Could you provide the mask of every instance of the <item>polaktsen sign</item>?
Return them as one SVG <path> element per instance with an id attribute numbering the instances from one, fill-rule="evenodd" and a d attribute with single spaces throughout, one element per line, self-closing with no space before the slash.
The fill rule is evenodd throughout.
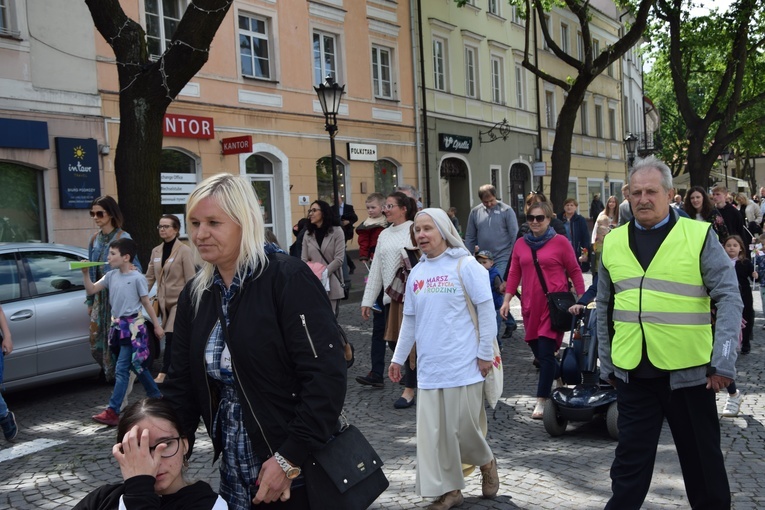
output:
<path id="1" fill-rule="evenodd" d="M 439 133 L 438 137 L 439 141 L 439 150 L 446 152 L 469 153 L 472 147 L 472 137 L 442 133 Z"/>
<path id="2" fill-rule="evenodd" d="M 352 143 L 347 143 L 348 155 L 348 160 L 373 161 L 377 161 L 377 145 Z"/>

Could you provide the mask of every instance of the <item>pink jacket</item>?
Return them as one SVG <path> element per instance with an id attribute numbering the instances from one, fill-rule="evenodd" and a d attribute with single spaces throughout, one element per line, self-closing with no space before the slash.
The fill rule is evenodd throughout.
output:
<path id="1" fill-rule="evenodd" d="M 523 239 L 519 239 L 514 246 L 506 288 L 506 293 L 514 295 L 520 283 L 522 287 L 522 296 L 521 303 L 526 342 L 542 337 L 555 339 L 559 348 L 563 338 L 563 333 L 552 330 L 546 299 L 534 265 L 531 249 Z M 549 292 L 563 292 L 568 290 L 568 278 L 572 280 L 577 296 L 583 294 L 585 290 L 581 269 L 569 242 L 564 235 L 554 235 L 536 254 Z"/>

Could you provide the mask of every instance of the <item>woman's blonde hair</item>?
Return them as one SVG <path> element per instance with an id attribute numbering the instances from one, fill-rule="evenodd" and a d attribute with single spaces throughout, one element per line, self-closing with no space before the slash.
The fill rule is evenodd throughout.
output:
<path id="1" fill-rule="evenodd" d="M 245 178 L 226 173 L 220 173 L 206 179 L 198 185 L 189 196 L 186 207 L 187 224 L 191 224 L 189 217 L 202 200 L 210 198 L 241 228 L 242 232 L 238 257 L 236 263 L 236 277 L 243 279 L 248 268 L 254 271 L 257 277 L 267 264 L 264 246 L 265 240 L 264 225 L 261 210 L 254 190 L 250 182 Z M 192 241 L 192 247 L 195 263 L 201 268 L 192 285 L 192 301 L 197 310 L 203 293 L 211 287 L 214 276 L 215 266 L 203 260 Z"/>

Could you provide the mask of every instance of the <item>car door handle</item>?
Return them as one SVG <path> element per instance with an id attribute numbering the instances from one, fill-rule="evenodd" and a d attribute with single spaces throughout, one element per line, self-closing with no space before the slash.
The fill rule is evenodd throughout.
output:
<path id="1" fill-rule="evenodd" d="M 25 320 L 30 318 L 34 315 L 33 314 L 32 310 L 22 310 L 17 312 L 10 316 L 10 321 L 15 322 L 13 321 L 18 321 Z"/>

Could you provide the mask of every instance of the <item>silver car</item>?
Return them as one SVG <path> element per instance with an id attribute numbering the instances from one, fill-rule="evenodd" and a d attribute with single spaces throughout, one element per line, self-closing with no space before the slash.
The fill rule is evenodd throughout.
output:
<path id="1" fill-rule="evenodd" d="M 72 246 L 42 243 L 0 243 L 0 303 L 9 322 L 14 347 L 12 354 L 5 359 L 4 386 L 9 390 L 38 386 L 63 380 L 97 375 L 101 369 L 90 354 L 89 337 L 89 319 L 85 302 L 86 295 L 81 270 L 69 270 L 69 263 L 89 258 L 86 249 Z"/>

